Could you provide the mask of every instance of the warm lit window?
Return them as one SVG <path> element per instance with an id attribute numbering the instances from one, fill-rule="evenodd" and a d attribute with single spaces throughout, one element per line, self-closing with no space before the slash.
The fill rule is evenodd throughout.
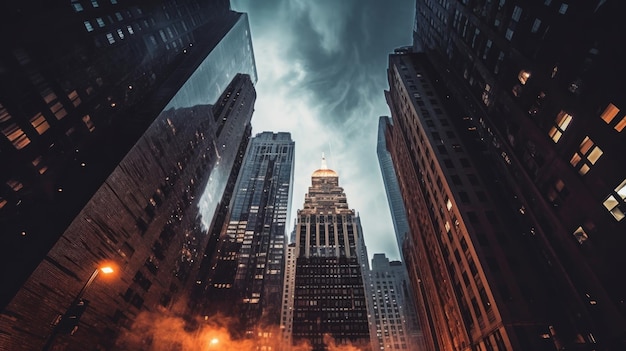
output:
<path id="1" fill-rule="evenodd" d="M 531 74 L 530 72 L 525 70 L 521 70 L 518 75 L 518 79 L 522 85 L 526 84 L 527 80 L 530 78 Z"/>
<path id="2" fill-rule="evenodd" d="M 95 128 L 95 127 L 89 115 L 86 115 L 82 117 L 82 119 L 85 125 L 91 133 Z"/>
<path id="3" fill-rule="evenodd" d="M 48 167 L 42 162 L 43 160 L 42 156 L 39 156 L 32 161 L 33 166 L 37 169 L 40 174 L 44 174 L 48 169 Z"/>
<path id="4" fill-rule="evenodd" d="M 23 184 L 17 180 L 13 179 L 11 179 L 6 182 L 6 183 L 14 192 L 18 192 L 19 191 L 23 188 Z"/>
<path id="5" fill-rule="evenodd" d="M 602 120 L 608 124 L 612 124 L 616 116 L 620 113 L 620 109 L 610 102 L 609 104 L 601 115 Z M 621 120 L 614 125 L 614 129 L 620 133 L 626 126 L 626 116 L 622 116 Z"/>
<path id="6" fill-rule="evenodd" d="M 620 110 L 614 104 L 610 103 L 609 104 L 604 111 L 601 116 L 601 117 L 607 124 L 611 123 Z"/>
<path id="7" fill-rule="evenodd" d="M 626 199 L 626 180 L 624 180 L 619 186 L 615 188 L 613 192 L 607 197 L 603 203 L 604 207 L 610 212 L 617 221 L 621 221 L 625 217 L 626 205 L 625 201 Z"/>
<path id="8" fill-rule="evenodd" d="M 446 204 L 446 208 L 447 206 L 448 211 L 450 211 L 452 207 L 452 203 L 450 199 L 447 199 Z"/>
<path id="9" fill-rule="evenodd" d="M 60 120 L 66 116 L 67 114 L 66 110 L 60 102 L 56 102 L 55 104 L 50 107 L 51 112 L 53 113 L 58 120 Z"/>
<path id="10" fill-rule="evenodd" d="M 588 236 L 584 229 L 582 227 L 578 227 L 573 233 L 573 234 L 577 241 L 581 244 L 584 242 L 588 239 Z"/>
<path id="11" fill-rule="evenodd" d="M 603 151 L 599 147 L 595 145 L 593 141 L 587 136 L 580 145 L 579 151 L 575 153 L 572 157 L 570 161 L 571 165 L 578 169 L 579 174 L 584 175 L 586 174 L 602 155 Z"/>
<path id="12" fill-rule="evenodd" d="M 1 197 L 0 198 L 0 209 L 2 209 L 7 203 L 7 201 Z"/>
<path id="13" fill-rule="evenodd" d="M 30 140 L 22 129 L 18 125 L 14 124 L 10 124 L 2 129 L 3 133 L 7 138 L 14 146 L 18 150 L 22 149 L 30 143 Z"/>
<path id="14" fill-rule="evenodd" d="M 76 89 L 68 94 L 68 97 L 69 99 L 75 107 L 78 106 L 81 102 L 81 100 Z"/>
<path id="15" fill-rule="evenodd" d="M 557 116 L 555 122 L 555 126 L 552 127 L 549 132 L 549 135 L 556 144 L 559 141 L 562 135 L 569 125 L 572 120 L 572 116 L 562 110 Z"/>
<path id="16" fill-rule="evenodd" d="M 44 116 L 40 113 L 38 113 L 30 119 L 30 122 L 33 127 L 40 135 L 47 131 L 50 127 L 47 121 Z"/>

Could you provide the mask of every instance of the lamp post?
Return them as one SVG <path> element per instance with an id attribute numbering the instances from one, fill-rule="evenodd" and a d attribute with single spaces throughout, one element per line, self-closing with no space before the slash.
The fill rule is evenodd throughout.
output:
<path id="1" fill-rule="evenodd" d="M 78 328 L 78 323 L 81 316 L 87 307 L 89 302 L 82 298 L 88 287 L 93 283 L 100 272 L 104 274 L 109 274 L 114 272 L 114 269 L 110 266 L 105 266 L 95 269 L 94 271 L 73 300 L 71 304 L 63 315 L 60 315 L 56 320 L 52 332 L 42 350 L 42 351 L 46 351 L 50 350 L 58 334 L 68 334 L 72 335 Z"/>

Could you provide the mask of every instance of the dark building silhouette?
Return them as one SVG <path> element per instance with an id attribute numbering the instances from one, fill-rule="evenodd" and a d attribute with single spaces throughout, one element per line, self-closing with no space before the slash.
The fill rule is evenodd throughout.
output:
<path id="1" fill-rule="evenodd" d="M 202 93 L 201 104 L 213 103 L 237 72 L 247 73 L 257 81 L 251 47 L 221 40 L 227 36 L 249 35 L 244 15 L 230 11 L 228 1 L 167 1 L 151 4 L 141 1 L 95 1 L 73 1 L 62 4 L 25 1 L 1 4 L 0 107 L 0 224 L 3 233 L 0 244 L 1 275 L 0 302 L 5 305 L 86 203 L 157 116 L 210 53 L 214 51 L 212 63 L 202 67 L 210 77 L 206 83 L 213 86 L 210 94 Z M 236 51 L 242 61 L 218 60 L 218 55 Z"/>
<path id="2" fill-rule="evenodd" d="M 572 2 L 473 1 L 435 2 L 419 0 L 417 4 L 414 50 L 423 50 L 424 54 L 412 54 L 405 48 L 390 56 L 388 102 L 392 111 L 393 125 L 388 125 L 388 146 L 394 160 L 412 232 L 412 242 L 405 242 L 403 250 L 420 309 L 420 319 L 429 350 L 458 349 L 529 350 L 622 350 L 626 343 L 626 291 L 619 278 L 624 265 L 626 177 L 624 170 L 625 84 L 623 31 L 618 27 L 622 7 L 618 1 Z"/>
<path id="3" fill-rule="evenodd" d="M 232 331 L 235 336 L 252 338 L 264 333 L 273 333 L 278 330 L 282 302 L 284 255 L 287 246 L 286 225 L 290 210 L 293 179 L 295 145 L 289 133 L 262 132 L 251 139 L 240 172 L 230 205 L 230 210 L 227 221 L 223 226 L 217 255 L 208 257 L 206 264 L 210 267 L 206 277 L 201 277 L 203 292 L 198 295 L 199 303 L 205 306 L 205 314 L 209 315 L 219 313 L 234 320 Z"/>
<path id="4" fill-rule="evenodd" d="M 227 1 L 127 2 L 74 1 L 61 5 L 26 2 L 2 5 L 2 37 L 3 53 L 0 57 L 0 129 L 0 224 L 2 228 L 2 313 L 0 317 L 0 348 L 14 350 L 41 349 L 47 341 L 50 349 L 118 348 L 140 349 L 127 338 L 136 318 L 145 311 L 185 311 L 185 297 L 203 254 L 215 247 L 212 226 L 224 220 L 221 209 L 228 204 L 250 135 L 256 76 L 246 14 L 231 12 Z M 70 336 L 58 331 L 68 318 L 56 318 L 68 311 L 78 293 L 86 306 L 80 313 L 77 332 Z M 83 292 L 79 293 L 95 269 L 105 260 L 118 266 L 112 276 L 97 275 Z M 28 30 L 10 32 L 7 28 L 18 23 Z"/>
<path id="5" fill-rule="evenodd" d="M 370 343 L 366 299 L 362 268 L 359 259 L 363 251 L 359 244 L 361 233 L 359 217 L 348 207 L 346 195 L 339 185 L 337 172 L 327 168 L 325 158 L 321 168 L 312 173 L 312 185 L 305 197 L 304 207 L 298 211 L 295 232 L 296 239 L 292 254 L 295 255 L 295 277 L 285 280 L 294 285 L 286 287 L 286 291 L 293 293 L 287 299 L 293 299 L 293 303 L 286 303 L 285 306 L 293 306 L 293 320 L 285 324 L 285 329 L 292 330 L 293 343 L 298 343 L 307 340 L 315 350 L 328 350 L 329 343 L 344 344 L 349 343 L 362 346 L 368 351 Z M 329 335 L 334 341 L 325 338 Z"/>

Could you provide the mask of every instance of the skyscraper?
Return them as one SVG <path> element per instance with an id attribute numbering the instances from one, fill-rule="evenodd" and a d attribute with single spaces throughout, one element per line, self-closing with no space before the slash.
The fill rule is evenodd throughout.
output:
<path id="1" fill-rule="evenodd" d="M 396 174 L 394 168 L 392 159 L 387 149 L 385 135 L 387 125 L 391 123 L 390 117 L 381 116 L 379 119 L 377 145 L 377 154 L 388 202 L 392 217 L 397 243 L 401 253 L 405 236 L 408 234 L 409 228 L 407 220 L 406 212 L 400 191 Z"/>
<path id="2" fill-rule="evenodd" d="M 374 254 L 371 269 L 369 273 L 369 286 L 368 290 L 373 320 L 373 327 L 370 331 L 374 350 L 420 350 L 421 336 L 418 325 L 413 298 L 410 292 L 410 285 L 405 267 L 400 261 L 391 261 L 383 254 Z"/>
<path id="3" fill-rule="evenodd" d="M 296 267 L 293 283 L 293 301 L 293 320 L 291 326 L 294 343 L 305 340 L 311 343 L 314 350 L 326 350 L 330 341 L 325 339 L 326 334 L 333 338 L 337 344 L 352 343 L 363 345 L 369 350 L 369 336 L 365 290 L 359 256 L 358 242 L 361 235 L 358 217 L 353 210 L 348 208 L 346 195 L 339 185 L 337 173 L 327 167 L 324 157 L 321 168 L 312 173 L 312 185 L 305 196 L 304 207 L 298 211 L 296 223 L 295 261 Z"/>
<path id="4" fill-rule="evenodd" d="M 532 3 L 521 1 L 456 1 L 433 2 L 418 0 L 416 4 L 416 48 L 422 47 L 438 76 L 431 86 L 447 101 L 454 101 L 455 111 L 445 102 L 443 109 L 453 112 L 450 121 L 466 118 L 459 128 L 473 135 L 467 135 L 466 152 L 486 155 L 479 167 L 487 188 L 499 191 L 498 207 L 516 209 L 516 215 L 507 219 L 518 226 L 512 230 L 522 236 L 532 237 L 528 247 L 517 249 L 533 255 L 538 254 L 539 270 L 546 273 L 546 286 L 552 287 L 555 301 L 549 308 L 561 308 L 562 326 L 549 324 L 551 330 L 545 336 L 556 345 L 586 349 L 623 349 L 626 342 L 626 288 L 615 280 L 626 261 L 621 249 L 626 246 L 624 216 L 626 193 L 626 174 L 620 165 L 624 163 L 625 91 L 626 72 L 623 63 L 625 58 L 623 31 L 614 25 L 620 22 L 623 5 L 618 1 L 593 1 L 589 2 L 547 1 Z M 522 288 L 524 300 L 535 303 L 538 298 Z M 520 331 L 520 340 L 535 340 Z M 418 115 L 422 106 L 416 106 Z"/>
<path id="5" fill-rule="evenodd" d="M 289 133 L 263 132 L 255 136 L 249 144 L 230 205 L 230 214 L 227 224 L 223 228 L 217 256 L 207 258 L 211 268 L 208 275 L 202 278 L 206 290 L 198 297 L 205 301 L 206 314 L 221 312 L 225 316 L 236 319 L 233 329 L 234 334 L 247 337 L 256 336 L 259 331 L 278 330 L 282 300 L 284 256 L 287 244 L 286 225 L 290 209 L 293 179 L 295 145 Z"/>
<path id="6" fill-rule="evenodd" d="M 256 77 L 246 14 L 230 12 L 227 2 L 202 3 L 193 1 L 148 5 L 142 2 L 72 2 L 63 6 L 52 5 L 28 7 L 25 3 L 8 5 L 10 13 L 32 26 L 6 43 L 9 55 L 2 56 L 0 72 L 11 80 L 2 79 L 2 174 L 3 186 L 0 200 L 3 230 L 2 295 L 8 300 L 0 316 L 0 349 L 27 350 L 46 348 L 84 349 L 85 345 L 106 349 L 114 347 L 132 349 L 152 338 L 130 341 L 127 337 L 137 317 L 149 311 L 182 311 L 185 307 L 184 295 L 210 239 L 211 227 L 222 203 L 227 203 L 250 136 L 250 121 L 256 96 L 253 85 Z M 112 276 L 94 274 L 103 261 L 117 265 Z M 57 47 L 47 49 L 49 35 L 58 36 Z M 240 56 L 241 60 L 223 60 L 229 56 Z"/>
<path id="7" fill-rule="evenodd" d="M 255 83 L 256 75 L 246 15 L 229 11 L 229 1 L 167 1 L 151 4 L 141 1 L 112 1 L 94 0 L 43 4 L 32 1 L 2 3 L 0 11 L 1 20 L 0 91 L 0 221 L 3 234 L 0 239 L 0 263 L 1 270 L 0 305 L 4 307 L 95 192 L 164 108 L 214 103 L 237 73 L 247 73 Z M 170 103 L 175 94 L 185 83 L 189 91 Z M 193 72 L 204 72 L 203 79 L 190 79 Z M 236 55 L 239 60 L 225 60 Z"/>

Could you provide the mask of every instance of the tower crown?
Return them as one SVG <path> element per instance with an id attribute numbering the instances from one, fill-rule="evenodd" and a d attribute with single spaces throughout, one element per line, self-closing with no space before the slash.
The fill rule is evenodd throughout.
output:
<path id="1" fill-rule="evenodd" d="M 317 170 L 313 172 L 312 177 L 338 177 L 338 175 L 335 171 L 328 168 L 326 160 L 324 154 L 322 154 L 322 158 L 321 165 L 320 169 Z"/>

